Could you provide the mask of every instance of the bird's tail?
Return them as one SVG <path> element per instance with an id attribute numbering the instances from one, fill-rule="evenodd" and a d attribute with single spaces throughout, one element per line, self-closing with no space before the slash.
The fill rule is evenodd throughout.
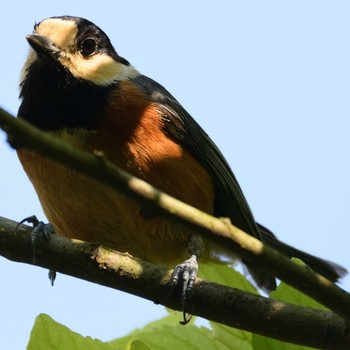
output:
<path id="1" fill-rule="evenodd" d="M 319 258 L 295 248 L 289 245 L 278 240 L 276 236 L 269 230 L 263 226 L 259 224 L 257 224 L 264 243 L 278 251 L 283 254 L 289 258 L 295 257 L 301 260 L 306 264 L 314 271 L 334 282 L 336 282 L 345 275 L 349 272 L 343 267 L 333 262 Z"/>

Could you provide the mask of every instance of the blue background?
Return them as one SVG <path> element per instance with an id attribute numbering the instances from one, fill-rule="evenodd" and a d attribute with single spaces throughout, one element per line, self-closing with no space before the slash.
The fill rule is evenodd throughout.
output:
<path id="1" fill-rule="evenodd" d="M 349 268 L 350 196 L 349 138 L 350 48 L 350 3 L 346 1 L 184 1 L 62 1 L 58 2 L 40 1 L 33 2 L 1 1 L 0 8 L 2 19 L 0 26 L 1 47 L 0 62 L 1 106 L 15 114 L 18 107 L 18 76 L 28 51 L 25 35 L 31 32 L 35 21 L 51 16 L 68 14 L 86 17 L 101 27 L 109 36 L 119 54 L 125 57 L 142 72 L 164 85 L 206 130 L 223 152 L 233 169 L 257 219 L 287 242 L 312 253 L 337 262 Z M 0 283 L 1 289 L 0 336 L 2 348 L 25 349 L 35 317 L 42 311 L 81 334 L 108 340 L 120 336 L 165 314 L 163 307 L 130 295 L 59 274 L 54 289 L 49 284 L 46 269 L 15 263 L 0 258 Z M 15 153 L 6 143 L 4 134 L 0 132 L 1 197 L 0 215 L 18 220 L 34 213 L 44 218 L 35 193 L 21 167 Z M 345 277 L 341 286 L 350 290 L 350 279 Z"/>

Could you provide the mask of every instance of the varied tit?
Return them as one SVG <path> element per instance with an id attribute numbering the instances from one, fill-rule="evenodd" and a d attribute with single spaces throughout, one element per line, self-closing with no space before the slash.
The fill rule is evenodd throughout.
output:
<path id="1" fill-rule="evenodd" d="M 223 155 L 204 131 L 171 94 L 158 83 L 140 73 L 125 59 L 116 52 L 106 34 L 98 27 L 86 19 L 68 16 L 48 18 L 35 25 L 33 34 L 26 36 L 31 48 L 21 74 L 20 91 L 21 104 L 17 115 L 43 130 L 59 137 L 80 149 L 92 153 L 99 152 L 116 165 L 180 200 L 217 217 L 228 217 L 234 225 L 290 257 L 299 257 L 313 269 L 333 281 L 337 281 L 347 271 L 340 266 L 307 254 L 281 242 L 268 230 L 256 222 L 239 185 Z M 209 242 L 188 230 L 159 218 L 144 215 L 138 204 L 111 189 L 64 166 L 24 149 L 18 149 L 18 156 L 36 191 L 47 218 L 54 226 L 57 233 L 69 237 L 99 243 L 146 260 L 171 266 L 178 263 L 176 280 L 184 270 L 189 270 L 192 276 L 196 276 L 199 258 L 206 260 L 231 257 L 231 252 L 226 248 Z M 244 262 L 259 288 L 269 291 L 275 288 L 275 278 L 259 268 Z"/>

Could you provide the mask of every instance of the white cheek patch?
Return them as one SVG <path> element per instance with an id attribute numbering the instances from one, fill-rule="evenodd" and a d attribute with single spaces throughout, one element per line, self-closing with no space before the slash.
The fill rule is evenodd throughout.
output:
<path id="1" fill-rule="evenodd" d="M 19 81 L 21 86 L 22 84 L 26 78 L 28 73 L 28 70 L 32 63 L 36 60 L 37 56 L 34 51 L 31 47 L 27 58 L 21 70 L 20 74 L 20 78 Z"/>
<path id="2" fill-rule="evenodd" d="M 74 77 L 89 81 L 97 85 L 109 85 L 114 82 L 137 77 L 140 73 L 132 66 L 128 66 L 114 60 L 106 54 L 99 54 L 85 59 L 80 53 L 69 54 L 71 53 L 67 53 L 60 56 L 59 60 L 73 75 Z"/>

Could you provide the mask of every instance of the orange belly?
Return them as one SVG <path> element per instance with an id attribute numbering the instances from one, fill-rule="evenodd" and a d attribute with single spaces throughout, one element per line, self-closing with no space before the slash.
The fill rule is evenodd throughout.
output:
<path id="1" fill-rule="evenodd" d="M 102 244 L 122 252 L 127 252 L 134 256 L 150 261 L 171 265 L 186 258 L 188 254 L 187 246 L 190 233 L 178 226 L 159 218 L 146 218 L 142 215 L 140 205 L 122 195 L 99 183 L 48 159 L 43 158 L 31 152 L 24 150 L 18 150 L 18 155 L 21 162 L 36 191 L 47 219 L 55 226 L 57 233 L 69 237 Z M 195 206 L 210 213 L 213 211 L 213 190 L 210 178 L 197 162 L 187 164 L 183 157 L 172 159 L 168 154 L 165 159 L 154 162 L 151 168 L 140 170 L 139 174 L 135 173 L 160 189 L 183 201 Z M 129 166 L 123 167 L 130 171 Z M 202 181 L 206 177 L 206 184 Z M 188 159 L 192 157 L 185 155 Z"/>
<path id="2" fill-rule="evenodd" d="M 101 184 L 61 165 L 21 149 L 18 154 L 24 168 L 32 182 L 48 220 L 55 226 L 57 233 L 72 238 L 103 244 L 122 252 L 127 252 L 136 257 L 151 261 L 171 264 L 187 257 L 187 244 L 190 233 L 179 227 L 157 218 L 145 218 L 141 213 L 140 207 L 137 203 Z M 195 184 L 184 183 L 178 189 L 180 193 L 172 193 L 176 197 L 184 197 L 183 192 L 190 196 L 188 202 L 194 202 L 198 195 L 199 190 Z M 171 178 L 167 177 L 166 181 L 172 182 Z M 185 190 L 186 185 L 190 188 Z"/>

